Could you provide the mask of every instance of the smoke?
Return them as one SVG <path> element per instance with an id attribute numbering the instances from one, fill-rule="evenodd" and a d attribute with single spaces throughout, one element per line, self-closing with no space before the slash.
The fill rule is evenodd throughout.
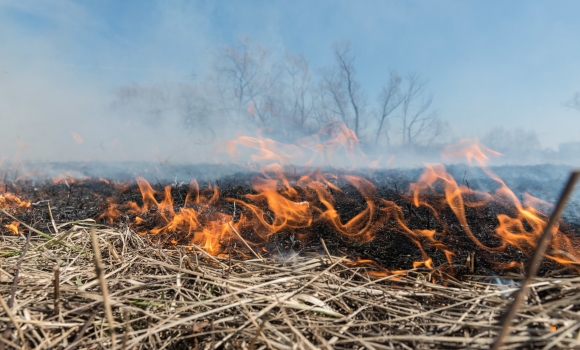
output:
<path id="1" fill-rule="evenodd" d="M 565 39 L 575 26 L 563 18 L 561 27 L 549 31 L 547 26 L 556 10 L 538 11 L 538 5 L 531 5 L 514 37 L 504 38 L 506 19 L 497 16 L 498 28 L 484 35 L 476 26 L 486 21 L 482 11 L 463 5 L 452 11 L 437 9 L 432 5 L 414 8 L 399 4 L 354 6 L 347 3 L 309 7 L 311 11 L 304 12 L 300 5 L 222 6 L 201 2 L 180 2 L 139 6 L 112 4 L 83 4 L 66 1 L 3 1 L 0 10 L 0 112 L 1 119 L 0 158 L 5 162 L 97 162 L 218 163 L 232 159 L 224 150 L 227 141 L 245 135 L 312 147 L 312 140 L 324 143 L 330 138 L 322 132 L 339 121 L 356 131 L 360 146 L 350 154 L 366 154 L 352 163 L 346 151 L 335 156 L 342 161 L 320 161 L 324 165 L 376 167 L 418 166 L 425 161 L 437 161 L 441 147 L 464 137 L 480 137 L 484 144 L 504 154 L 496 164 L 557 162 L 576 163 L 577 131 L 580 121 L 576 111 L 561 105 L 577 88 L 577 73 L 565 58 L 573 57 L 579 46 Z M 259 73 L 251 93 L 237 94 L 225 52 L 237 58 L 246 44 L 251 71 Z M 381 96 L 404 97 L 412 78 L 423 90 L 404 113 L 403 104 L 386 104 L 389 113 L 378 136 Z M 337 53 L 352 59 L 353 102 L 345 86 L 346 72 L 337 70 Z M 404 129 L 403 114 L 415 115 L 425 107 L 418 120 L 425 125 L 422 132 Z M 351 50 L 333 51 L 333 41 L 350 38 Z M 322 13 L 332 19 L 326 27 L 311 19 Z M 442 19 L 449 26 L 442 32 L 432 23 Z M 538 37 L 539 43 L 532 45 L 517 38 Z M 240 35 L 249 35 L 255 40 L 237 41 Z M 392 77 L 393 90 L 386 89 Z M 304 17 L 314 24 L 305 26 Z"/>
<path id="2" fill-rule="evenodd" d="M 152 122 L 138 110 L 131 111 L 115 106 L 119 88 L 135 81 L 149 82 L 164 79 L 175 81 L 187 80 L 194 67 L 203 70 L 210 53 L 205 44 L 211 39 L 204 16 L 184 15 L 187 6 L 161 6 L 153 17 L 144 14 L 142 23 L 133 20 L 133 28 L 121 28 L 124 18 L 111 19 L 106 6 L 92 8 L 66 1 L 24 3 L 8 1 L 0 8 L 0 36 L 3 44 L 0 48 L 0 111 L 3 132 L 0 140 L 0 157 L 8 161 L 154 161 L 171 158 L 191 161 L 195 156 L 187 156 L 197 137 L 185 131 L 171 118 L 165 118 L 159 123 Z M 159 52 L 175 52 L 178 48 L 183 57 L 173 58 Z M 140 9 L 130 8 L 125 10 L 138 15 Z M 184 37 L 189 39 L 188 47 L 181 47 Z"/>

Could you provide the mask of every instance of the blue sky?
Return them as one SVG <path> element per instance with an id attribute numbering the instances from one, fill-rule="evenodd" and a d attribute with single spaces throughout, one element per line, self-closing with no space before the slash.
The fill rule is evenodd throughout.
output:
<path id="1" fill-rule="evenodd" d="M 362 86 L 373 101 L 392 68 L 402 74 L 418 72 L 427 80 L 440 116 L 449 121 L 457 138 L 479 136 L 501 124 L 507 128 L 523 127 L 537 132 L 544 147 L 556 148 L 560 142 L 580 141 L 580 112 L 564 107 L 563 103 L 580 90 L 580 2 L 576 1 L 316 1 L 72 1 L 0 0 L 0 116 L 23 142 L 34 140 L 44 133 L 26 131 L 31 122 L 53 128 L 57 135 L 90 128 L 86 120 L 100 117 L 84 111 L 102 110 L 117 87 L 135 82 L 146 84 L 164 81 L 188 81 L 193 73 L 203 77 L 211 65 L 214 53 L 223 45 L 234 43 L 239 36 L 247 36 L 276 52 L 303 52 L 314 70 L 332 63 L 331 44 L 338 40 L 350 40 L 357 55 L 357 74 Z M 66 147 L 54 139 L 55 149 Z"/>

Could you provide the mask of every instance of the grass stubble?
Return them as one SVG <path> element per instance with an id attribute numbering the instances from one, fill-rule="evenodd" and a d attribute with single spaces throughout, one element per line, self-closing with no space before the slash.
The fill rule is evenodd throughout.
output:
<path id="1" fill-rule="evenodd" d="M 490 348 L 501 329 L 501 317 L 511 302 L 521 276 L 498 277 L 465 275 L 459 279 L 439 269 L 417 268 L 402 273 L 379 277 L 368 273 L 377 267 L 358 263 L 345 256 L 333 256 L 326 250 L 320 254 L 309 253 L 290 257 L 277 256 L 265 257 L 250 249 L 252 259 L 241 260 L 211 256 L 193 244 L 189 247 L 162 245 L 133 232 L 128 227 L 110 228 L 88 220 L 56 224 L 53 219 L 51 235 L 25 224 L 28 235 L 1 235 L 0 323 L 1 347 L 5 349 L 95 349 L 106 348 L 129 349 L 333 349 Z M 529 286 L 529 294 L 517 312 L 510 335 L 505 340 L 505 348 L 568 348 L 580 346 L 580 277 L 570 275 L 535 277 Z M 508 279 L 517 283 L 500 282 Z"/>

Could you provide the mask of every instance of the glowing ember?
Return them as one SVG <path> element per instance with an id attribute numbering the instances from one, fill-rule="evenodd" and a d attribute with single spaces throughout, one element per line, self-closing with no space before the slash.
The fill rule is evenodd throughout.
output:
<path id="1" fill-rule="evenodd" d="M 14 235 L 18 235 L 19 233 L 19 227 L 20 223 L 16 221 L 14 221 L 10 223 L 12 224 L 5 225 L 6 228 L 11 231 Z"/>

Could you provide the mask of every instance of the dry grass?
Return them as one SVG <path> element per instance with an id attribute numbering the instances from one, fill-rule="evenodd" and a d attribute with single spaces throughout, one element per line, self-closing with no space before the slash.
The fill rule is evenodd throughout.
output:
<path id="1" fill-rule="evenodd" d="M 120 230 L 104 227 L 88 221 L 60 225 L 55 236 L 60 243 L 32 233 L 28 243 L 25 236 L 1 236 L 0 333 L 3 337 L 3 348 L 29 349 L 118 348 L 122 349 L 165 348 L 303 349 L 362 348 L 374 349 L 449 348 L 488 348 L 498 334 L 500 320 L 516 288 L 492 282 L 489 276 L 469 276 L 459 280 L 435 270 L 422 269 L 410 270 L 404 275 L 373 277 L 367 274 L 369 267 L 357 265 L 346 258 L 327 254 L 273 259 L 259 256 L 252 260 L 241 261 L 211 257 L 194 247 L 190 249 L 154 246 L 147 237 L 134 234 L 128 229 Z M 506 348 L 566 348 L 580 346 L 580 277 L 550 277 L 535 279 L 529 297 L 518 313 L 513 332 L 507 340 Z M 96 261 L 91 238 L 92 228 L 103 258 Z M 59 280 L 60 301 L 55 303 L 55 277 Z M 103 284 L 108 288 L 108 299 L 103 298 Z"/>

